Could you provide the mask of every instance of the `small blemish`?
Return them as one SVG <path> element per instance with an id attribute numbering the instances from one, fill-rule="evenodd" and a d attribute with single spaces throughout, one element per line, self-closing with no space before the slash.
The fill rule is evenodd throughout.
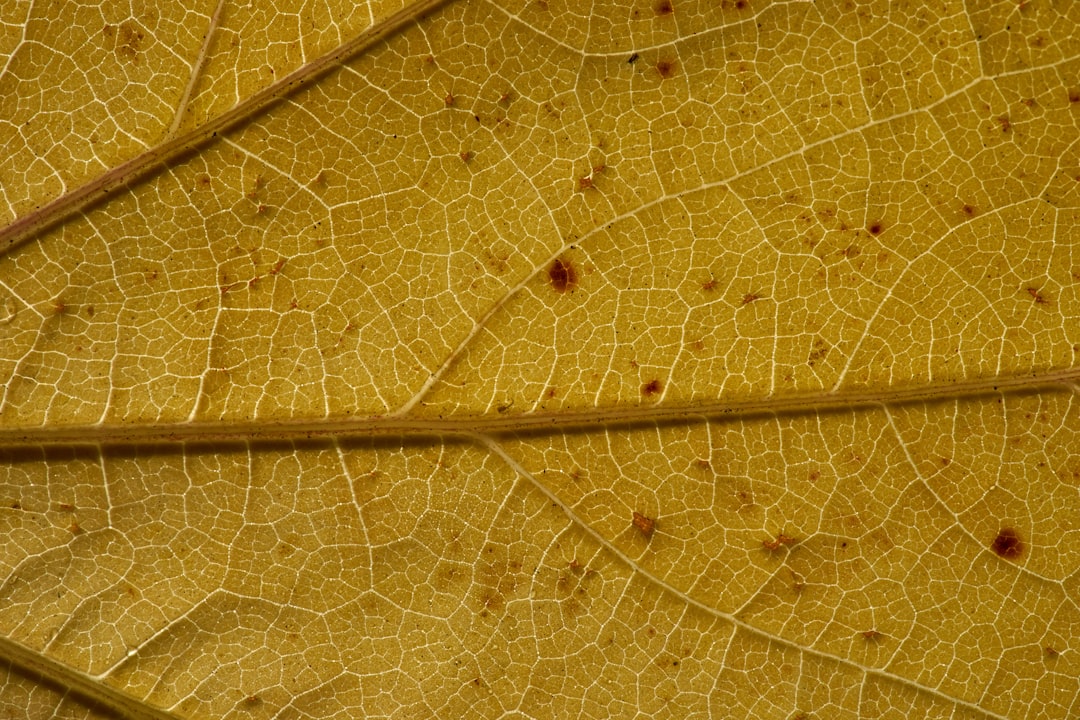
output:
<path id="1" fill-rule="evenodd" d="M 1008 560 L 1014 560 L 1020 558 L 1024 551 L 1024 546 L 1019 534 L 1016 530 L 1010 527 L 1005 527 L 999 531 L 991 544 L 991 548 L 998 556 Z"/>
<path id="2" fill-rule="evenodd" d="M 1048 300 L 1044 297 L 1042 293 L 1038 288 L 1033 287 L 1029 287 L 1025 289 L 1032 298 L 1036 304 L 1047 304 Z"/>
<path id="3" fill-rule="evenodd" d="M 740 302 L 740 306 L 745 306 L 757 300 L 761 299 L 761 296 L 756 293 L 746 293 Z"/>
<path id="4" fill-rule="evenodd" d="M 661 60 L 657 62 L 656 68 L 662 79 L 671 79 L 676 73 L 677 66 L 675 61 L 669 60 Z"/>
<path id="5" fill-rule="evenodd" d="M 766 540 L 762 541 L 763 547 L 771 551 L 777 550 L 783 546 L 792 545 L 797 542 L 795 538 L 790 537 L 783 533 L 782 533 L 777 536 L 775 540 Z"/>
<path id="6" fill-rule="evenodd" d="M 628 64 L 634 64 L 639 58 L 639 54 L 636 52 L 630 56 L 628 60 Z"/>
<path id="7" fill-rule="evenodd" d="M 652 396 L 661 392 L 662 388 L 662 384 L 658 379 L 654 379 L 642 385 L 641 389 L 641 393 L 646 396 Z"/>
<path id="8" fill-rule="evenodd" d="M 554 290 L 560 293 L 564 293 L 575 289 L 578 281 L 576 270 L 570 262 L 561 258 L 557 258 L 549 268 L 548 275 L 550 283 Z"/>
<path id="9" fill-rule="evenodd" d="M 873 235 L 878 235 L 884 230 L 883 224 L 879 221 L 870 224 L 868 227 L 869 232 Z"/>
<path id="10" fill-rule="evenodd" d="M 636 511 L 633 511 L 633 524 L 639 531 L 646 540 L 651 538 L 655 529 L 655 520 Z"/>
<path id="11" fill-rule="evenodd" d="M 670 0 L 659 0 L 654 5 L 654 11 L 657 16 L 665 16 L 673 13 L 673 6 Z"/>

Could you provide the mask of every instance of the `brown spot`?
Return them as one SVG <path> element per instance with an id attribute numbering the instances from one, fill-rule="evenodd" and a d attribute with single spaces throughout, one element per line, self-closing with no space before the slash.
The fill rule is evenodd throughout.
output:
<path id="1" fill-rule="evenodd" d="M 142 30 L 133 22 L 129 20 L 119 24 L 119 34 L 116 39 L 115 53 L 120 59 L 130 62 L 137 62 L 139 54 L 143 48 L 143 43 L 145 36 Z"/>
<path id="2" fill-rule="evenodd" d="M 1027 287 L 1026 290 L 1028 294 L 1032 297 L 1036 304 L 1047 304 L 1048 300 L 1044 297 L 1039 289 L 1034 287 Z"/>
<path id="3" fill-rule="evenodd" d="M 581 177 L 578 181 L 578 190 L 583 191 L 590 189 L 594 187 L 593 179 L 591 175 L 589 176 Z"/>
<path id="4" fill-rule="evenodd" d="M 85 308 L 85 312 L 88 317 L 93 317 L 95 313 L 95 307 L 92 305 L 87 305 Z"/>
<path id="5" fill-rule="evenodd" d="M 703 283 L 702 284 L 702 290 L 707 292 L 716 289 L 718 282 L 714 279 L 711 278 Z"/>
<path id="6" fill-rule="evenodd" d="M 654 379 L 642 385 L 641 389 L 641 393 L 646 396 L 652 396 L 661 392 L 663 385 L 658 379 Z"/>
<path id="7" fill-rule="evenodd" d="M 675 61 L 662 59 L 657 62 L 656 68 L 662 79 L 671 79 L 676 73 L 677 65 Z"/>
<path id="8" fill-rule="evenodd" d="M 965 215 L 969 217 L 973 217 L 976 213 L 976 208 L 969 204 L 965 204 L 962 209 Z"/>
<path id="9" fill-rule="evenodd" d="M 665 16 L 673 13 L 673 7 L 670 0 L 659 0 L 654 4 L 653 9 L 657 16 Z"/>
<path id="10" fill-rule="evenodd" d="M 63 315 L 68 309 L 65 301 L 60 297 L 58 297 L 53 300 L 52 307 L 54 314 L 59 315 Z"/>
<path id="11" fill-rule="evenodd" d="M 17 510 L 21 510 L 22 508 L 21 503 L 18 501 L 13 501 L 10 506 L 11 509 Z"/>
<path id="12" fill-rule="evenodd" d="M 817 337 L 813 342 L 811 350 L 808 357 L 808 363 L 812 368 L 817 363 L 825 359 L 830 351 L 830 347 L 824 339 Z"/>
<path id="13" fill-rule="evenodd" d="M 873 235 L 878 235 L 884 230 L 883 224 L 879 221 L 875 221 L 868 226 L 869 232 Z"/>
<path id="14" fill-rule="evenodd" d="M 651 538 L 655 529 L 655 520 L 636 511 L 633 511 L 633 525 L 639 530 L 643 537 L 647 540 Z"/>
<path id="15" fill-rule="evenodd" d="M 1044 649 L 1047 658 L 1052 659 L 1057 658 L 1060 653 L 1054 648 L 1050 646 L 1046 646 Z"/>
<path id="16" fill-rule="evenodd" d="M 791 545 L 797 542 L 794 538 L 790 537 L 783 533 L 780 533 L 775 540 L 766 540 L 762 541 L 762 546 L 771 551 L 774 551 L 785 545 Z"/>
<path id="17" fill-rule="evenodd" d="M 448 93 L 444 98 L 444 102 L 447 107 L 452 107 L 455 103 L 455 98 L 452 93 Z"/>
<path id="18" fill-rule="evenodd" d="M 736 9 L 741 10 L 745 9 L 749 4 L 747 0 L 737 0 L 735 4 Z"/>
<path id="19" fill-rule="evenodd" d="M 549 268 L 548 273 L 549 280 L 552 287 L 556 292 L 563 293 L 574 290 L 577 285 L 578 279 L 576 270 L 570 262 L 561 258 L 557 258 Z"/>
<path id="20" fill-rule="evenodd" d="M 80 534 L 84 531 L 77 522 L 72 522 L 68 529 L 74 536 Z"/>
<path id="21" fill-rule="evenodd" d="M 628 64 L 634 64 L 639 58 L 639 54 L 635 52 L 630 56 L 628 60 Z"/>
<path id="22" fill-rule="evenodd" d="M 1068 98 L 1071 103 L 1080 103 L 1080 88 L 1073 88 L 1068 91 Z"/>
<path id="23" fill-rule="evenodd" d="M 1024 551 L 1023 543 L 1017 531 L 1013 528 L 1009 527 L 1005 527 L 1000 530 L 991 544 L 991 549 L 999 556 L 1008 560 L 1015 560 L 1021 557 Z"/>
<path id="24" fill-rule="evenodd" d="M 263 701 L 259 696 L 255 695 L 249 695 L 243 700 L 244 705 L 250 708 L 255 707 L 261 705 Z"/>
<path id="25" fill-rule="evenodd" d="M 471 159 L 472 159 L 474 155 L 472 151 L 464 151 L 459 154 L 459 156 L 463 163 L 469 163 Z"/>
<path id="26" fill-rule="evenodd" d="M 1003 115 L 998 118 L 998 122 L 1000 125 L 1003 133 L 1009 132 L 1011 128 L 1011 121 L 1007 115 Z"/>
<path id="27" fill-rule="evenodd" d="M 883 637 L 883 634 L 876 630 L 872 629 L 860 633 L 865 640 L 872 641 L 877 640 Z"/>
<path id="28" fill-rule="evenodd" d="M 740 306 L 745 306 L 757 300 L 761 299 L 760 295 L 756 293 L 748 293 L 744 295 L 741 301 Z"/>

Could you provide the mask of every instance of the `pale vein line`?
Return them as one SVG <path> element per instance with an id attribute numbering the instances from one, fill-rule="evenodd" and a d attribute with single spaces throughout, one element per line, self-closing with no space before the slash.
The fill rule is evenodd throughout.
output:
<path id="1" fill-rule="evenodd" d="M 197 83 L 202 78 L 202 71 L 215 37 L 218 24 L 225 0 L 218 0 L 218 3 L 212 15 L 204 37 L 204 41 L 189 76 L 189 80 L 179 101 L 177 107 L 171 127 L 165 137 L 170 138 L 174 136 L 179 128 L 190 102 L 191 96 Z"/>
<path id="2" fill-rule="evenodd" d="M 35 675 L 39 676 L 68 690 L 78 696 L 89 699 L 112 710 L 119 716 L 133 720 L 178 720 L 178 716 L 167 711 L 148 706 L 144 701 L 112 687 L 97 679 L 24 646 L 0 634 L 0 658 Z"/>
<path id="3" fill-rule="evenodd" d="M 554 433 L 616 425 L 675 422 L 696 424 L 714 420 L 800 413 L 812 413 L 884 405 L 898 405 L 1003 395 L 1009 393 L 1068 389 L 1074 393 L 1080 378 L 1079 367 L 1025 376 L 979 378 L 957 382 L 883 389 L 752 398 L 692 404 L 615 406 L 514 415 L 452 415 L 448 417 L 405 417 L 385 415 L 323 419 L 306 417 L 277 420 L 225 420 L 148 424 L 58 425 L 23 427 L 0 427 L 0 446 L 91 444 L 175 443 L 196 442 L 213 443 L 271 441 L 300 441 L 334 437 L 417 436 L 507 433 L 528 431 Z"/>
<path id="4" fill-rule="evenodd" d="M 732 614 L 721 611 L 684 593 L 648 570 L 641 567 L 631 558 L 579 517 L 530 472 L 515 460 L 495 439 L 485 435 L 471 435 L 474 440 L 502 459 L 516 473 L 527 480 L 551 502 L 561 509 L 571 523 L 616 557 L 634 573 L 639 575 L 671 595 L 713 617 L 731 624 L 751 635 L 783 647 L 851 668 L 866 675 L 877 677 L 904 687 L 914 688 L 951 705 L 965 708 L 985 716 L 1005 720 L 1005 716 L 998 715 L 971 702 L 951 696 L 937 689 L 920 685 L 906 678 L 879 668 L 863 666 L 845 657 L 799 644 L 756 627 Z"/>

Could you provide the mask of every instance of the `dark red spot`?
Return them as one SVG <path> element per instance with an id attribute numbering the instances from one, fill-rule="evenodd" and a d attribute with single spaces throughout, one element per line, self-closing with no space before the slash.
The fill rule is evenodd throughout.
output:
<path id="1" fill-rule="evenodd" d="M 1023 543 L 1017 531 L 1009 526 L 1000 530 L 991 545 L 991 549 L 999 556 L 1008 560 L 1014 560 L 1019 558 L 1023 554 L 1024 548 Z"/>
<path id="2" fill-rule="evenodd" d="M 661 16 L 670 15 L 673 11 L 673 7 L 670 0 L 660 0 L 654 4 L 654 10 L 657 16 Z"/>
<path id="3" fill-rule="evenodd" d="M 870 233 L 876 236 L 880 234 L 884 230 L 883 225 L 879 220 L 869 225 L 868 229 Z"/>
<path id="4" fill-rule="evenodd" d="M 965 214 L 969 217 L 973 217 L 976 212 L 976 208 L 969 204 L 965 204 L 962 209 Z"/>
<path id="5" fill-rule="evenodd" d="M 662 384 L 658 379 L 654 379 L 644 384 L 641 389 L 642 394 L 646 396 L 652 396 L 658 394 L 662 389 Z"/>
<path id="6" fill-rule="evenodd" d="M 657 71 L 663 79 L 668 79 L 672 77 L 676 74 L 676 62 L 669 60 L 659 60 L 656 66 Z"/>
<path id="7" fill-rule="evenodd" d="M 548 274 L 551 285 L 556 292 L 563 293 L 574 290 L 577 285 L 577 274 L 572 264 L 567 260 L 558 257 L 552 264 L 549 269 Z"/>
<path id="8" fill-rule="evenodd" d="M 1080 88 L 1069 90 L 1068 94 L 1068 98 L 1070 102 L 1075 103 L 1080 103 Z"/>
<path id="9" fill-rule="evenodd" d="M 998 118 L 998 121 L 1001 126 L 1003 132 L 1009 132 L 1011 128 L 1011 121 L 1007 115 L 1003 115 Z"/>
<path id="10" fill-rule="evenodd" d="M 737 0 L 735 4 L 736 9 L 741 10 L 745 9 L 749 3 L 745 0 Z"/>

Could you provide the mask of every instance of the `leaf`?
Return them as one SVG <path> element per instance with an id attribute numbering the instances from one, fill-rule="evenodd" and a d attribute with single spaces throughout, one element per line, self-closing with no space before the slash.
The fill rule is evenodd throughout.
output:
<path id="1" fill-rule="evenodd" d="M 1044 0 L 976 4 L 740 2 L 600 4 L 586 12 L 546 0 L 531 3 L 260 7 L 161 4 L 131 16 L 119 6 L 5 4 L 0 97 L 4 215 L 0 262 L 0 462 L 2 704 L 33 717 L 631 717 L 1071 717 L 1080 703 L 1080 425 L 1077 406 L 1080 265 L 1074 246 L 1080 206 L 1080 4 Z"/>

